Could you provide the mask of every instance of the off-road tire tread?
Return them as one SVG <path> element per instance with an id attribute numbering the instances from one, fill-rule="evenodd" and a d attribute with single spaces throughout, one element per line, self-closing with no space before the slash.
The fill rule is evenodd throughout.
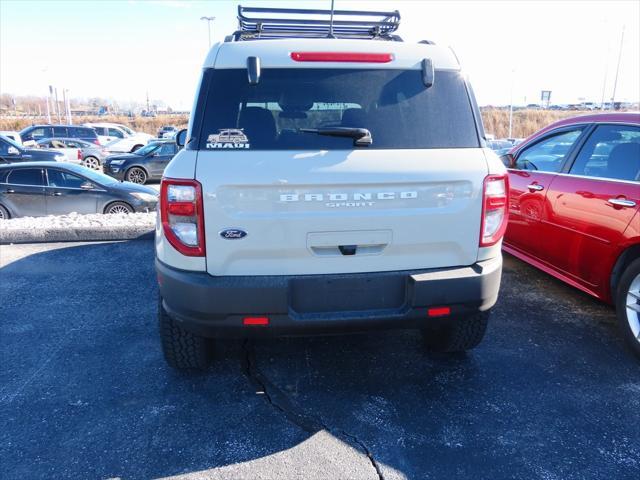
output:
<path id="1" fill-rule="evenodd" d="M 172 368 L 182 370 L 189 369 L 204 370 L 211 364 L 211 340 L 198 336 L 184 329 L 174 320 L 168 315 L 162 305 L 162 301 L 160 300 L 158 310 L 159 327 L 162 346 L 165 359 Z"/>
<path id="2" fill-rule="evenodd" d="M 466 351 L 477 347 L 485 336 L 489 318 L 489 312 L 481 312 L 474 315 L 446 320 L 447 324 L 441 325 L 437 327 L 424 329 L 422 330 L 424 343 L 425 347 L 429 350 L 437 352 L 444 352 L 449 353 Z"/>

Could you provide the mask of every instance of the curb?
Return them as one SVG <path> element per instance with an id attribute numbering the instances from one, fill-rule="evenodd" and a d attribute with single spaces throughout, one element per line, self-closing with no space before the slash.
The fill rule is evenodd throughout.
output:
<path id="1" fill-rule="evenodd" d="M 102 228 L 98 227 L 88 228 L 74 228 L 30 229 L 0 230 L 0 245 L 34 243 L 65 242 L 100 241 L 133 240 L 133 239 L 148 240 L 154 238 L 154 229 L 147 226 L 143 227 L 115 227 Z"/>

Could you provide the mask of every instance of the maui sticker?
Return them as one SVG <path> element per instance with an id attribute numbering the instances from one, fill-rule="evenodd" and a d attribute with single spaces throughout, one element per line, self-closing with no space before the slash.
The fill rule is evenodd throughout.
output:
<path id="1" fill-rule="evenodd" d="M 249 149 L 250 145 L 249 140 L 242 130 L 244 129 L 220 129 L 217 134 L 210 134 L 207 139 L 206 148 L 209 149 Z"/>

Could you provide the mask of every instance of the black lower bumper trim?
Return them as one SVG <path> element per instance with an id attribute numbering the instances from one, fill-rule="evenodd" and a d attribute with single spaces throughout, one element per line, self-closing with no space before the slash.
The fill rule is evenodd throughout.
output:
<path id="1" fill-rule="evenodd" d="M 501 278 L 502 262 L 501 256 L 466 267 L 426 270 L 347 274 L 284 276 L 235 276 L 215 277 L 203 272 L 192 272 L 175 269 L 155 260 L 163 305 L 169 315 L 181 323 L 185 328 L 205 336 L 291 335 L 369 330 L 375 328 L 418 328 L 430 320 L 427 314 L 428 308 L 436 306 L 449 306 L 452 316 L 471 314 L 491 308 L 496 302 Z M 245 326 L 242 319 L 248 316 L 269 316 L 269 326 Z"/>

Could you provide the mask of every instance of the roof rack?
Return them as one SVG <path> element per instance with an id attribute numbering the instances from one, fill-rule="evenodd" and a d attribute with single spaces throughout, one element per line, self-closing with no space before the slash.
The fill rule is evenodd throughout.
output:
<path id="1" fill-rule="evenodd" d="M 387 12 L 371 11 L 330 10 L 308 9 L 245 7 L 238 5 L 238 12 L 239 29 L 226 39 L 229 41 L 238 41 L 262 39 L 291 38 L 335 38 L 370 39 L 402 41 L 397 35 L 392 35 L 399 27 L 400 15 L 397 10 Z M 250 16 L 246 14 L 259 14 L 256 16 Z"/>

